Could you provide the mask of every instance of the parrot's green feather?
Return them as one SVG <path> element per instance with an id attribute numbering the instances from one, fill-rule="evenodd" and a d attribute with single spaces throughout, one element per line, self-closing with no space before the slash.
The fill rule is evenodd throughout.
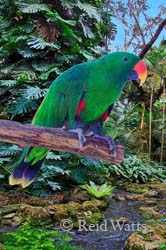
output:
<path id="1" fill-rule="evenodd" d="M 130 74 L 134 67 L 140 59 L 136 56 L 132 54 L 123 52 L 115 52 L 117 53 L 112 53 L 94 61 L 85 63 L 79 64 L 69 69 L 62 74 L 54 81 L 47 94 L 37 111 L 33 119 L 32 124 L 35 125 L 50 127 L 63 127 L 65 122 L 67 123 L 66 129 L 72 129 L 77 128 L 78 124 L 76 118 L 78 115 L 77 111 L 81 100 L 84 96 L 85 107 L 79 114 L 79 119 L 83 125 L 92 123 L 101 117 L 104 112 L 114 103 L 121 93 L 125 83 L 128 81 Z M 21 163 L 31 170 L 31 168 L 39 165 L 38 162 L 42 160 L 50 150 L 36 147 L 29 150 L 25 149 L 20 161 L 16 165 L 16 169 L 10 179 L 10 184 L 22 184 L 19 177 L 15 174 Z M 24 179 L 23 184 L 24 187 L 28 185 L 28 175 L 27 177 L 22 169 L 22 178 Z M 29 179 L 30 184 L 32 180 L 32 175 Z M 27 170 L 26 172 L 27 176 L 29 173 Z"/>

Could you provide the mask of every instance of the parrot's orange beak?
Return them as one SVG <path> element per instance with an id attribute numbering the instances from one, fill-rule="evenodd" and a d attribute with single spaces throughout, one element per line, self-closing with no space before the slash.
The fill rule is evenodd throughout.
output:
<path id="1" fill-rule="evenodd" d="M 139 61 L 135 66 L 133 70 L 137 73 L 138 77 L 140 80 L 140 85 L 142 85 L 145 81 L 147 77 L 147 70 L 146 66 L 143 61 Z"/>

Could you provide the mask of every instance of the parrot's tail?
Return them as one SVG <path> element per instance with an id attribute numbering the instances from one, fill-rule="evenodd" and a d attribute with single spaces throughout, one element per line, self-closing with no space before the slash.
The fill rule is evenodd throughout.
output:
<path id="1" fill-rule="evenodd" d="M 23 189 L 32 183 L 34 178 L 39 170 L 45 158 L 44 156 L 44 158 L 40 160 L 35 163 L 34 163 L 31 161 L 26 162 L 26 158 L 27 152 L 29 153 L 31 149 L 32 148 L 26 148 L 23 152 L 20 159 L 19 160 L 16 164 L 16 166 L 12 174 L 10 175 L 9 180 L 9 184 L 12 185 L 21 185 Z"/>

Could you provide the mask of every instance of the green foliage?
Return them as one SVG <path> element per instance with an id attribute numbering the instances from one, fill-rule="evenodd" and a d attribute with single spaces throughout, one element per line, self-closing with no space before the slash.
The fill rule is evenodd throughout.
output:
<path id="1" fill-rule="evenodd" d="M 166 168 L 161 166 L 158 166 L 158 164 L 154 162 L 149 163 L 147 159 L 142 159 L 135 155 L 127 155 L 122 163 L 117 165 L 111 164 L 109 166 L 111 176 L 112 175 L 118 176 L 122 178 L 124 178 L 130 181 L 140 183 L 145 183 L 151 181 L 159 181 L 166 182 Z"/>
<path id="2" fill-rule="evenodd" d="M 35 226 L 30 225 L 29 221 L 24 223 L 24 224 L 20 226 L 17 230 L 9 233 L 5 233 L 1 234 L 1 241 L 3 244 L 3 249 L 6 250 L 23 250 L 21 249 L 28 250 L 32 249 L 35 250 L 60 250 L 58 249 L 65 250 L 72 250 L 76 249 L 75 247 L 70 244 L 71 238 L 65 234 L 64 233 L 53 230 L 40 228 Z"/>
<path id="3" fill-rule="evenodd" d="M 1 5 L 0 12 L 0 56 L 2 59 L 0 62 L 1 67 L 0 80 L 0 118 L 7 119 L 13 119 L 22 122 L 30 123 L 34 114 L 46 93 L 51 83 L 61 72 L 74 65 L 100 56 L 101 47 L 104 46 L 104 37 L 116 32 L 116 27 L 111 21 L 111 12 L 107 24 L 105 20 L 107 13 L 104 8 L 105 0 L 99 1 L 95 0 L 84 2 L 78 0 L 68 1 L 63 0 L 59 1 L 34 1 L 30 0 L 26 1 L 13 1 L 7 0 Z M 27 192 L 42 196 L 48 195 L 53 190 L 59 190 L 65 181 L 70 181 L 75 183 L 82 184 L 89 180 L 89 178 L 92 174 L 92 180 L 96 178 L 101 183 L 108 173 L 105 167 L 98 164 L 94 165 L 89 160 L 85 160 L 79 157 L 67 154 L 59 155 L 53 153 L 48 155 L 46 160 L 35 182 L 27 190 Z M 5 147 L 0 145 L 0 163 L 4 171 L 4 177 L 11 171 L 18 157 L 20 152 L 12 155 L 7 155 L 10 150 L 5 143 Z M 107 32 L 103 31 L 104 25 L 107 26 Z M 59 179 L 65 180 L 59 184 Z"/>
<path id="4" fill-rule="evenodd" d="M 70 177 L 75 183 L 80 184 L 84 184 L 88 182 L 91 180 L 101 184 L 102 183 L 109 177 L 109 172 L 106 166 L 102 163 L 93 159 L 89 158 L 83 158 L 76 155 L 71 155 L 67 154 L 65 155 L 66 161 L 66 166 L 67 168 L 70 172 Z"/>
<path id="5" fill-rule="evenodd" d="M 158 248 L 158 250 L 166 250 L 166 242 L 163 242 Z"/>
<path id="6" fill-rule="evenodd" d="M 106 184 L 108 183 L 105 183 L 99 186 L 100 185 L 96 185 L 93 181 L 88 182 L 90 183 L 90 185 L 86 184 L 81 186 L 81 188 L 85 190 L 90 194 L 96 198 L 100 198 L 98 199 L 103 198 L 109 196 L 110 196 L 110 195 L 112 192 L 114 188 L 115 187 L 111 187 L 113 186 Z"/>
<path id="7" fill-rule="evenodd" d="M 20 1 L 13 1 L 7 0 L 1 4 L 0 11 L 0 57 L 2 58 L 0 61 L 1 70 L 0 77 L 0 118 L 13 119 L 24 121 L 28 121 L 32 118 L 42 99 L 46 94 L 51 82 L 62 72 L 73 65 L 83 61 L 90 60 L 100 55 L 99 47 L 104 45 L 103 35 L 101 29 L 101 24 L 103 23 L 106 13 L 104 9 L 105 0 L 100 1 L 92 0 L 90 3 L 86 2 L 82 3 L 80 0 L 68 1 L 61 0 L 59 1 L 40 1 L 36 0 Z M 115 25 L 112 24 L 110 16 L 109 22 L 106 24 L 113 33 L 116 33 Z"/>
<path id="8" fill-rule="evenodd" d="M 1 147 L 0 156 L 2 155 L 3 156 L 13 156 L 17 154 L 19 153 L 17 152 L 21 152 L 20 146 L 19 148 L 17 145 L 12 145 L 10 146 L 3 146 Z"/>
<path id="9" fill-rule="evenodd" d="M 56 154 L 52 152 L 49 152 L 46 158 L 45 162 L 41 168 L 41 170 L 36 178 L 34 183 L 32 183 L 30 187 L 27 188 L 27 192 L 34 195 L 41 196 L 47 196 L 50 192 L 68 188 L 74 184 L 78 185 L 87 183 L 90 179 L 101 184 L 109 177 L 109 172 L 108 168 L 101 163 L 97 161 L 90 159 L 85 159 L 78 156 L 66 153 Z"/>
<path id="10" fill-rule="evenodd" d="M 166 182 L 166 168 L 158 165 L 158 163 L 153 162 L 149 163 L 148 159 L 144 158 L 140 158 L 135 155 L 127 155 L 122 163 L 117 165 L 104 163 L 90 159 L 83 158 L 76 155 L 72 155 L 67 153 L 61 153 L 49 152 L 43 165 L 35 180 L 26 190 L 27 193 L 32 194 L 38 196 L 48 196 L 51 192 L 60 190 L 67 189 L 74 184 L 80 185 L 86 185 L 91 179 L 91 183 L 95 182 L 96 183 L 101 184 L 100 185 L 109 180 L 110 177 L 115 179 L 115 180 L 120 178 L 125 179 L 131 182 L 144 183 L 151 181 L 159 181 Z M 18 146 L 14 145 L 9 147 L 3 144 L 0 149 L 0 166 L 4 170 L 1 174 L 1 179 L 5 181 L 5 178 L 7 178 L 13 167 L 13 163 L 19 155 L 21 150 Z M 98 186 L 96 184 L 96 189 L 97 191 Z"/>

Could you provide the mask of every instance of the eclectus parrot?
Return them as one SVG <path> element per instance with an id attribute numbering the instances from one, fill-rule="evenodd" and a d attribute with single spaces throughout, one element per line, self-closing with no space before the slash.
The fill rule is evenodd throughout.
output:
<path id="1" fill-rule="evenodd" d="M 139 57 L 133 54 L 124 52 L 114 52 L 106 55 L 96 60 L 79 64 L 70 68 L 60 75 L 56 79 L 52 84 L 47 94 L 38 109 L 33 119 L 32 124 L 33 125 L 64 128 L 78 133 L 79 139 L 82 146 L 86 140 L 84 135 L 89 134 L 92 136 L 102 137 L 102 125 L 109 115 L 115 102 L 120 95 L 126 83 L 131 80 L 136 80 L 140 79 L 142 84 L 145 80 L 147 75 L 146 67 Z M 9 183 L 12 185 L 19 184 L 24 188 L 28 186 L 33 180 L 41 166 L 49 150 L 50 149 L 35 147 L 26 147 L 16 165 L 14 171 L 9 178 Z M 111 149 L 114 150 L 114 143 L 112 139 L 105 136 Z"/>

